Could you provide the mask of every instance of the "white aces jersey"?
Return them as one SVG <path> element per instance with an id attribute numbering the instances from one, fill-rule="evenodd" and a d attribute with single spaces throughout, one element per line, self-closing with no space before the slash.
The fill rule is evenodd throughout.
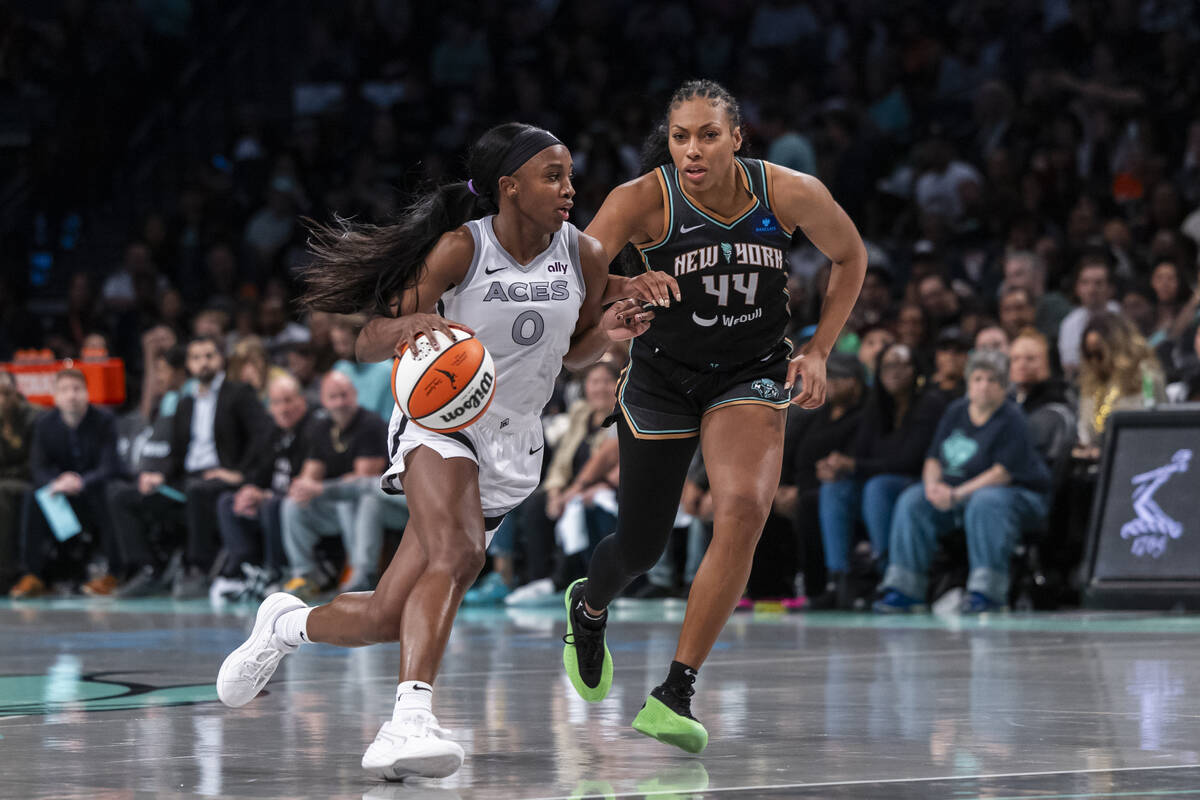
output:
<path id="1" fill-rule="evenodd" d="M 496 392 L 489 414 L 500 413 L 517 417 L 539 415 L 550 398 L 573 334 L 586 290 L 579 256 L 578 231 L 570 222 L 564 222 L 546 249 L 523 267 L 498 242 L 493 227 L 493 215 L 465 223 L 475 242 L 474 258 L 462 283 L 448 290 L 441 298 L 444 318 L 470 326 L 493 357 L 497 376 Z"/>

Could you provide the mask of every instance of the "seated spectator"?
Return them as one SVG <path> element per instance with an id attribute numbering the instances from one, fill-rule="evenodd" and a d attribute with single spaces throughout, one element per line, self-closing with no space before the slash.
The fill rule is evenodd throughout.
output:
<path id="1" fill-rule="evenodd" d="M 1197 305 L 1200 301 L 1200 291 L 1193 291 L 1188 275 L 1174 260 L 1163 260 L 1156 265 L 1151 273 L 1150 282 L 1155 303 L 1155 323 L 1153 333 L 1148 338 L 1148 344 L 1155 349 L 1164 342 L 1177 338 L 1194 320 Z"/>
<path id="2" fill-rule="evenodd" d="M 116 526 L 123 527 L 128 521 L 126 509 L 129 504 L 140 505 L 141 494 L 136 483 L 141 472 L 169 471 L 175 427 L 175 415 L 183 387 L 188 378 L 185 347 L 178 344 L 156 354 L 150 363 L 143 386 L 143 396 L 138 408 L 119 418 L 117 422 L 117 447 L 121 465 L 121 474 L 107 483 L 106 496 Z M 117 594 L 121 596 L 139 596 L 160 592 L 164 586 L 156 580 L 152 569 L 142 569 L 141 565 L 133 573 L 120 576 L 125 582 L 122 586 L 114 580 L 111 584 L 93 587 L 96 594 Z M 165 528 L 181 527 L 184 522 L 182 505 L 162 497 L 160 503 L 145 509 L 155 523 Z"/>
<path id="3" fill-rule="evenodd" d="M 1080 372 L 1080 397 L 1076 457 L 1088 460 L 1098 460 L 1107 419 L 1114 410 L 1137 409 L 1165 400 L 1165 391 L 1162 373 L 1157 361 L 1144 339 L 1128 320 L 1118 314 L 1100 312 L 1093 316 L 1082 332 L 1083 362 Z"/>
<path id="4" fill-rule="evenodd" d="M 228 372 L 232 380 L 249 385 L 264 404 L 267 400 L 267 384 L 271 378 L 286 375 L 285 370 L 270 363 L 264 341 L 256 335 L 247 335 L 238 339 L 228 362 Z"/>
<path id="5" fill-rule="evenodd" d="M 870 326 L 861 333 L 857 356 L 865 371 L 867 385 L 873 383 L 875 378 L 874 371 L 877 365 L 879 353 L 896 341 L 896 337 L 890 329 L 882 325 Z"/>
<path id="6" fill-rule="evenodd" d="M 227 555 L 222 568 L 220 587 L 213 591 L 222 597 L 227 593 L 242 599 L 261 600 L 267 586 L 279 581 L 287 565 L 282 536 L 281 504 L 290 487 L 293 477 L 300 474 L 305 457 L 312 447 L 307 427 L 312 424 L 313 415 L 296 379 L 288 374 L 274 376 L 268 385 L 269 413 L 273 423 L 254 446 L 256 457 L 246 474 L 246 482 L 237 489 L 222 493 L 218 499 L 217 511 L 222 542 Z"/>
<path id="7" fill-rule="evenodd" d="M 337 359 L 331 368 L 346 375 L 352 381 L 360 404 L 385 420 L 390 420 L 395 403 L 392 392 L 391 361 L 359 363 L 355 353 L 355 345 L 358 329 L 350 317 L 334 317 L 330 329 L 330 343 Z"/>
<path id="8" fill-rule="evenodd" d="M 1050 473 L 1035 449 L 1024 417 L 1015 404 L 1006 399 L 1009 368 L 1007 357 L 989 350 L 974 353 L 968 363 L 968 396 L 951 403 L 939 423 L 924 465 L 922 482 L 904 490 L 896 506 L 890 538 L 891 558 L 883 583 L 885 594 L 874 606 L 882 613 L 913 611 L 924 607 L 929 572 L 940 536 L 961 527 L 965 529 L 970 570 L 962 613 L 978 613 L 1004 606 L 1009 588 L 1009 566 L 1012 553 L 1023 529 L 1046 519 Z"/>
<path id="9" fill-rule="evenodd" d="M 1075 406 L 1069 386 L 1065 381 L 1052 375 L 1049 354 L 1050 343 L 1037 329 L 1030 327 L 1019 333 L 1012 343 L 1010 349 L 1010 396 L 1028 416 L 1043 406 L 1052 403 L 1061 403 L 1071 408 Z"/>
<path id="10" fill-rule="evenodd" d="M 936 338 L 934 353 L 934 371 L 930 378 L 930 384 L 933 389 L 942 393 L 947 403 L 962 396 L 965 389 L 964 376 L 970 346 L 959 330 L 955 328 L 944 329 Z"/>
<path id="11" fill-rule="evenodd" d="M 1015 286 L 1002 289 L 998 307 L 1000 325 L 1011 341 L 1025 329 L 1035 325 L 1035 307 L 1029 291 L 1023 287 Z"/>
<path id="12" fill-rule="evenodd" d="M 188 342 L 186 353 L 188 371 L 195 388 L 180 399 L 172 424 L 170 451 L 162 469 L 143 469 L 136 477 L 137 493 L 125 492 L 112 503 L 125 564 L 134 576 L 152 574 L 161 579 L 161 561 L 150 548 L 150 532 L 159 517 L 183 494 L 187 534 L 183 569 L 176 575 L 172 591 L 176 598 L 204 596 L 208 588 L 207 574 L 214 561 L 220 541 L 216 512 L 218 495 L 243 483 L 243 475 L 255 457 L 253 442 L 267 426 L 266 415 L 251 386 L 226 378 L 223 359 L 216 339 L 200 335 Z"/>
<path id="13" fill-rule="evenodd" d="M 1113 299 L 1112 269 L 1103 250 L 1083 255 L 1075 272 L 1074 287 L 1079 303 L 1062 321 L 1059 331 L 1058 349 L 1061 365 L 1067 376 L 1072 378 L 1078 374 L 1081 368 L 1081 350 L 1084 329 L 1094 315 L 1107 311 L 1115 314 L 1120 312 L 1120 306 Z"/>
<path id="14" fill-rule="evenodd" d="M 819 512 L 819 494 L 821 483 L 817 466 L 834 451 L 847 452 L 850 448 L 859 425 L 866 387 L 865 370 L 857 359 L 847 354 L 834 352 L 827 361 L 827 396 L 825 405 L 813 411 L 805 411 L 794 407 L 789 409 L 780 484 L 773 506 L 773 514 L 792 520 L 795 548 L 793 570 L 797 587 L 802 583 L 809 597 L 833 596 L 838 587 L 827 580 L 821 550 L 821 532 Z"/>
<path id="15" fill-rule="evenodd" d="M 300 342 L 290 346 L 286 350 L 286 370 L 298 383 L 304 399 L 310 409 L 318 408 L 320 404 L 320 384 L 321 372 L 318 365 L 318 356 L 316 348 L 311 342 Z"/>
<path id="16" fill-rule="evenodd" d="M 893 510 L 900 493 L 920 478 L 924 457 L 946 405 L 945 395 L 936 391 L 923 391 L 910 348 L 896 343 L 880 353 L 878 379 L 871 389 L 849 454 L 836 450 L 817 463 L 817 475 L 821 482 L 819 508 L 828 582 L 839 584 L 847 572 L 855 522 L 863 520 L 872 546 L 872 558 L 878 578 L 886 566 Z"/>
<path id="17" fill-rule="evenodd" d="M 93 541 L 106 556 L 108 571 L 120 570 L 120 558 L 114 542 L 104 490 L 107 481 L 118 474 L 115 419 L 111 413 L 89 404 L 86 377 L 77 369 L 64 369 L 54 375 L 54 409 L 38 418 L 34 425 L 31 452 L 32 489 L 24 495 L 20 558 L 23 576 L 10 591 L 10 597 L 31 597 L 46 593 L 51 568 L 58 567 L 66 578 L 81 582 L 86 566 L 68 543 L 59 544 L 35 495 L 37 489 L 48 487 L 50 493 L 65 496 L 84 530 L 92 533 Z"/>
<path id="18" fill-rule="evenodd" d="M 32 488 L 30 463 L 34 424 L 40 412 L 27 402 L 18 390 L 13 375 L 6 371 L 0 371 L 0 592 L 7 593 L 17 578 L 17 558 L 21 511 L 24 496 Z"/>
<path id="19" fill-rule="evenodd" d="M 1004 280 L 1001 290 L 1001 317 L 1002 323 L 1005 315 L 1003 302 L 1009 291 L 1016 289 L 1024 289 L 1034 306 L 1034 318 L 1031 323 L 1051 341 L 1057 341 L 1061 323 L 1071 311 L 1070 301 L 1060 292 L 1047 290 L 1047 273 L 1045 260 L 1036 253 L 1025 250 L 1017 250 L 1006 254 L 1004 262 Z M 1010 335 L 1016 334 L 1010 330 Z"/>
<path id="20" fill-rule="evenodd" d="M 985 325 L 979 329 L 975 336 L 974 343 L 974 350 L 993 350 L 1008 355 L 1010 343 L 1009 337 L 1004 328 L 998 325 Z"/>
<path id="21" fill-rule="evenodd" d="M 309 429 L 309 447 L 299 475 L 293 478 L 281 507 L 282 537 L 292 578 L 284 585 L 284 590 L 309 599 L 334 582 L 335 576 L 323 575 L 316 556 L 315 547 L 322 537 L 341 535 L 351 571 L 339 592 L 370 590 L 377 579 L 384 526 L 401 527 L 407 522 L 407 509 L 402 497 L 385 495 L 379 487 L 379 477 L 387 466 L 387 424 L 377 415 L 359 405 L 352 381 L 336 370 L 325 375 L 321 386 L 322 405 L 328 416 L 315 421 Z"/>

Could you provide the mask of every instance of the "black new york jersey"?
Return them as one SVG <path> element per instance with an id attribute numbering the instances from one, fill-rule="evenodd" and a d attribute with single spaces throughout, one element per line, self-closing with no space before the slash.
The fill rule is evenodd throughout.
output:
<path id="1" fill-rule="evenodd" d="M 793 236 L 784 230 L 772 211 L 770 181 L 765 163 L 756 159 L 736 158 L 736 170 L 753 196 L 735 217 L 723 218 L 704 210 L 684 193 L 674 164 L 661 166 L 656 172 L 664 194 L 666 228 L 660 241 L 637 247 L 647 268 L 671 273 L 679 283 L 682 299 L 665 311 L 658 311 L 650 329 L 634 342 L 656 348 L 673 359 L 697 369 L 725 369 L 767 356 L 782 342 L 789 322 L 786 255 Z"/>

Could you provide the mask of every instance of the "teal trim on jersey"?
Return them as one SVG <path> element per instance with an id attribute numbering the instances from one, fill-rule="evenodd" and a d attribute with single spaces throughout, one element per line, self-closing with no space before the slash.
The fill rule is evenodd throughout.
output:
<path id="1" fill-rule="evenodd" d="M 763 204 L 757 193 L 752 191 L 756 203 L 740 217 L 729 224 L 721 222 L 699 208 L 690 201 L 683 190 L 676 169 L 675 176 L 675 182 L 682 198 L 687 205 L 703 217 L 718 226 L 726 230 L 731 230 L 753 214 Z M 753 187 L 753 181 L 748 170 L 740 159 L 734 159 L 743 172 L 747 182 Z"/>
<path id="2" fill-rule="evenodd" d="M 671 182 L 665 166 L 661 166 L 656 169 L 662 174 L 663 184 L 667 190 L 667 197 L 663 199 L 667 206 L 668 214 L 668 223 L 664 238 L 656 244 L 642 248 L 637 248 L 647 269 L 651 269 L 645 254 L 662 247 L 669 243 L 673 235 L 674 223 L 674 200 L 671 187 Z"/>
<path id="3" fill-rule="evenodd" d="M 632 368 L 632 359 L 628 367 L 618 395 L 618 403 L 626 420 L 633 428 L 634 432 L 649 436 L 700 433 L 700 428 L 676 430 L 644 430 L 638 427 L 634 414 L 630 412 L 624 401 L 624 392 L 631 378 Z"/>
<path id="4" fill-rule="evenodd" d="M 791 399 L 780 401 L 771 401 L 758 396 L 748 396 L 744 397 L 731 398 L 705 407 L 705 413 L 714 409 L 728 404 L 740 402 L 751 401 L 781 409 L 787 408 L 791 403 Z"/>

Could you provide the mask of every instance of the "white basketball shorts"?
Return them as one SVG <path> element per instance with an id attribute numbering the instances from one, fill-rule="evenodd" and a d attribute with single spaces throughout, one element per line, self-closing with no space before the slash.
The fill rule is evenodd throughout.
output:
<path id="1" fill-rule="evenodd" d="M 419 427 L 394 407 L 389 427 L 388 446 L 391 465 L 381 478 L 381 489 L 392 494 L 403 493 L 401 478 L 406 468 L 405 459 L 418 446 L 428 447 L 446 459 L 459 457 L 470 459 L 478 465 L 481 502 L 488 542 L 505 515 L 528 497 L 539 485 L 544 447 L 543 430 L 540 418 L 509 415 L 493 407 L 478 421 L 465 429 L 451 433 L 439 433 Z"/>

